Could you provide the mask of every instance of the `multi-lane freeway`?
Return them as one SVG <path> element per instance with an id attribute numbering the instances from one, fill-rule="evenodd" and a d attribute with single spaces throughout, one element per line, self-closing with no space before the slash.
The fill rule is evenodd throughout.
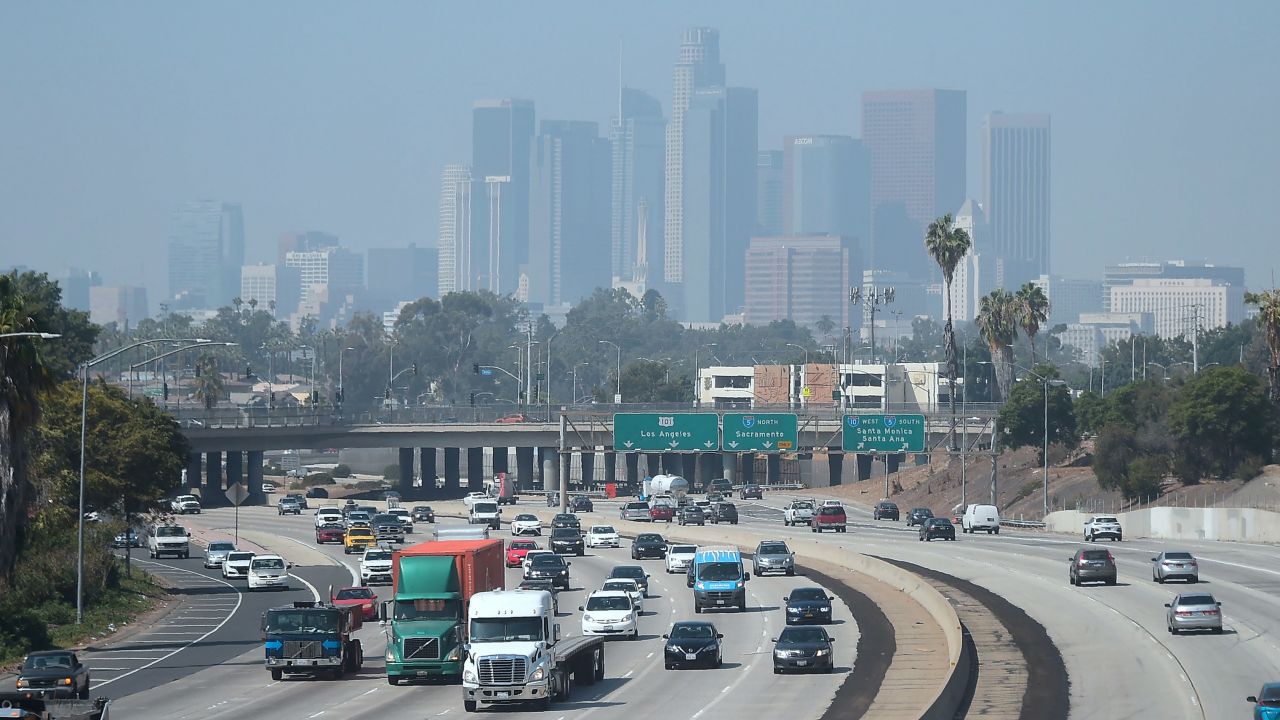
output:
<path id="1" fill-rule="evenodd" d="M 781 509 L 791 497 L 770 493 L 763 501 L 740 501 L 741 529 L 786 539 L 799 550 L 824 542 L 927 570 L 933 578 L 987 590 L 1023 610 L 1061 652 L 1066 678 L 1023 678 L 1022 685 L 1069 681 L 1069 716 L 1083 718 L 1162 717 L 1196 719 L 1238 716 L 1250 709 L 1243 700 L 1265 682 L 1280 678 L 1280 614 L 1276 613 L 1280 578 L 1271 547 L 1207 542 L 1171 543 L 1137 540 L 1105 544 L 1116 556 L 1121 582 L 1076 588 L 1067 583 L 1067 559 L 1082 542 L 1079 538 L 1006 528 L 1000 535 L 961 535 L 958 542 L 921 543 L 903 523 L 871 520 L 870 512 L 851 506 L 849 533 L 817 535 L 783 525 Z M 159 626 L 180 635 L 142 633 L 114 653 L 91 652 L 96 693 L 118 698 L 113 708 L 134 718 L 212 718 L 272 715 L 285 718 L 410 715 L 420 717 L 462 712 L 460 690 L 452 685 L 387 686 L 382 673 L 382 632 L 374 623 L 360 631 L 367 655 L 363 673 L 340 682 L 297 680 L 272 682 L 262 665 L 257 623 L 263 607 L 300 598 L 325 593 L 328 586 L 350 582 L 357 561 L 336 546 L 314 547 L 311 517 L 279 517 L 271 509 L 255 508 L 241 511 L 242 536 L 294 560 L 299 589 L 280 595 L 244 595 L 242 584 L 224 585 L 216 572 L 203 570 L 198 559 L 150 564 L 175 584 L 191 583 L 190 597 Z M 571 702 L 554 705 L 556 718 L 611 717 L 625 707 L 626 717 L 703 718 L 746 716 L 823 717 L 859 653 L 857 621 L 844 604 L 836 603 L 837 672 L 831 675 L 776 676 L 771 673 L 770 639 L 783 626 L 780 600 L 790 588 L 814 582 L 805 578 L 755 578 L 748 584 L 749 612 L 709 615 L 725 635 L 725 665 L 710 671 L 664 671 L 660 637 L 674 620 L 695 618 L 683 576 L 665 575 L 661 561 L 643 561 L 650 567 L 655 598 L 647 602 L 639 640 L 609 643 L 606 682 L 578 690 Z M 1190 549 L 1200 559 L 1202 582 L 1195 589 L 1212 592 L 1223 604 L 1226 631 L 1221 635 L 1168 635 L 1163 606 L 1180 588 L 1151 582 L 1150 560 L 1160 549 Z M 614 565 L 631 562 L 625 548 L 590 551 L 586 558 L 573 558 L 573 591 L 561 595 L 561 625 L 566 633 L 578 633 L 578 604 Z M 213 511 L 185 522 L 197 528 L 227 528 L 230 511 Z M 595 513 L 584 514 L 583 523 L 615 521 L 617 505 L 598 501 Z M 1048 717 L 1047 708 L 1022 707 L 1010 717 Z M 414 539 L 426 539 L 426 526 L 420 524 Z M 513 569 L 508 584 L 519 581 Z"/>

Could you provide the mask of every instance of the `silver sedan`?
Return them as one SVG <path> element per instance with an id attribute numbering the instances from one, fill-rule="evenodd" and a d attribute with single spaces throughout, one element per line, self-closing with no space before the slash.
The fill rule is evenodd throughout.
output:
<path id="1" fill-rule="evenodd" d="M 1171 579 L 1183 579 L 1190 583 L 1198 583 L 1198 564 L 1191 553 L 1182 551 L 1165 551 L 1152 558 L 1153 568 L 1153 580 L 1161 584 Z"/>
<path id="2" fill-rule="evenodd" d="M 1221 606 L 1210 593 L 1184 593 L 1175 596 L 1171 603 L 1166 603 L 1167 613 L 1167 626 L 1170 633 L 1176 635 L 1185 630 L 1209 630 L 1216 634 L 1223 633 Z"/>

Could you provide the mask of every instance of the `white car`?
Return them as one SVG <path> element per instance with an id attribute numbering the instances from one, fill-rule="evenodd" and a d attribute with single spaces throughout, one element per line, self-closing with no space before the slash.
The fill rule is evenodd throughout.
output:
<path id="1" fill-rule="evenodd" d="M 335 506 L 325 506 L 317 509 L 314 518 L 316 528 L 332 523 L 343 524 L 343 517 L 340 509 Z"/>
<path id="2" fill-rule="evenodd" d="M 248 590 L 252 591 L 260 589 L 276 589 L 285 590 L 289 589 L 289 575 L 288 570 L 293 565 L 285 562 L 282 557 L 275 555 L 255 555 L 250 562 L 248 572 Z"/>
<path id="3" fill-rule="evenodd" d="M 171 512 L 178 514 L 201 514 L 201 506 L 198 498 L 193 495 L 181 495 L 174 498 L 171 502 Z"/>
<path id="4" fill-rule="evenodd" d="M 384 583 L 388 584 L 392 583 L 392 551 L 377 547 L 367 548 L 360 561 L 360 573 L 362 584 L 369 585 Z"/>
<path id="5" fill-rule="evenodd" d="M 247 577 L 251 562 L 255 556 L 254 552 L 240 551 L 228 553 L 222 564 L 222 575 L 224 579 L 239 579 Z"/>
<path id="6" fill-rule="evenodd" d="M 262 483 L 262 492 L 266 494 L 275 493 L 276 491 L 276 486 L 271 483 Z"/>
<path id="7" fill-rule="evenodd" d="M 1095 516 L 1086 522 L 1084 528 L 1084 539 L 1089 542 L 1093 542 L 1101 538 L 1105 538 L 1115 541 L 1122 541 L 1123 533 L 1121 525 L 1117 517 L 1113 516 Z"/>
<path id="8" fill-rule="evenodd" d="M 510 525 L 511 536 L 534 535 L 540 536 L 542 533 L 542 527 L 541 522 L 535 515 L 527 513 L 522 513 L 515 516 Z"/>
<path id="9" fill-rule="evenodd" d="M 678 545 L 674 544 L 669 546 L 666 557 L 666 573 L 683 573 L 687 572 L 689 566 L 693 561 L 696 554 L 697 546 L 693 545 L 680 544 Z"/>
<path id="10" fill-rule="evenodd" d="M 610 578 L 605 580 L 601 590 L 616 592 L 624 592 L 628 594 L 636 608 L 636 612 L 639 613 L 643 611 L 644 598 L 644 591 L 636 580 L 628 578 Z"/>
<path id="11" fill-rule="evenodd" d="M 605 547 L 620 548 L 620 539 L 618 534 L 612 526 L 608 525 L 592 525 L 589 529 L 585 537 L 585 546 L 592 548 Z"/>
<path id="12" fill-rule="evenodd" d="M 597 591 L 588 596 L 585 605 L 579 608 L 583 611 L 581 625 L 582 635 L 619 635 L 634 639 L 638 637 L 638 611 L 628 593 L 612 591 Z"/>
<path id="13" fill-rule="evenodd" d="M 470 492 L 462 499 L 466 508 L 471 508 L 473 504 L 479 501 L 487 501 L 493 499 L 485 492 Z"/>
<path id="14" fill-rule="evenodd" d="M 533 559 L 534 558 L 540 555 L 554 555 L 555 553 L 550 550 L 544 549 L 540 549 L 538 550 L 529 550 L 526 554 L 522 562 L 522 573 L 527 574 Z"/>

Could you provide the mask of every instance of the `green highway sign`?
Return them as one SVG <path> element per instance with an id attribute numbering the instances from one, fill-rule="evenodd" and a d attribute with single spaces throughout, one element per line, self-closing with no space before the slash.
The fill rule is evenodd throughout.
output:
<path id="1" fill-rule="evenodd" d="M 717 413 L 619 413 L 614 415 L 614 449 L 621 452 L 642 451 L 684 452 L 717 450 L 719 446 L 719 426 Z"/>
<path id="2" fill-rule="evenodd" d="M 724 417 L 723 438 L 721 448 L 726 451 L 763 452 L 794 450 L 797 444 L 797 418 L 796 414 L 776 413 L 726 413 Z"/>
<path id="3" fill-rule="evenodd" d="M 926 423 L 923 415 L 862 415 L 845 415 L 842 425 L 842 447 L 845 452 L 871 453 L 925 452 Z"/>

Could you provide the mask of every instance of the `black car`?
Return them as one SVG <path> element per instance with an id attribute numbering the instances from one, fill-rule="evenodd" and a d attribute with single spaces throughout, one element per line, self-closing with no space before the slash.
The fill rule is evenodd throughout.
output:
<path id="1" fill-rule="evenodd" d="M 552 523 L 552 529 L 563 528 L 571 528 L 581 530 L 581 524 L 579 520 L 575 515 L 567 513 L 561 513 L 554 516 Z"/>
<path id="2" fill-rule="evenodd" d="M 581 532 L 577 528 L 559 527 L 552 530 L 549 542 L 549 549 L 556 553 L 565 554 L 575 554 L 581 556 L 585 554 L 585 543 Z"/>
<path id="3" fill-rule="evenodd" d="M 570 511 L 574 513 L 583 512 L 593 512 L 593 504 L 591 500 L 584 496 L 576 496 L 571 499 L 569 506 Z"/>
<path id="4" fill-rule="evenodd" d="M 941 538 L 952 541 L 956 540 L 955 527 L 948 518 L 929 518 L 920 525 L 919 536 L 919 540 L 924 541 L 930 541 L 935 538 Z"/>
<path id="5" fill-rule="evenodd" d="M 667 634 L 662 635 L 665 641 L 664 654 L 664 665 L 666 669 L 674 669 L 682 667 L 720 667 L 722 660 L 722 636 L 712 623 L 699 621 L 681 621 L 675 623 Z"/>
<path id="6" fill-rule="evenodd" d="M 894 502 L 882 501 L 876 505 L 873 511 L 873 519 L 877 520 L 890 519 L 896 521 L 900 520 L 900 512 L 898 507 Z"/>
<path id="7" fill-rule="evenodd" d="M 740 499 L 744 500 L 749 499 L 763 499 L 763 491 L 761 486 L 752 484 L 742 486 L 740 493 Z"/>
<path id="8" fill-rule="evenodd" d="M 934 517 L 934 515 L 931 509 L 922 507 L 912 508 L 908 515 L 906 523 L 908 527 L 920 525 L 923 525 L 925 521 Z"/>
<path id="9" fill-rule="evenodd" d="M 682 525 L 688 525 L 695 524 L 700 526 L 704 526 L 706 522 L 706 516 L 701 507 L 691 504 L 680 508 L 677 516 L 678 524 Z"/>
<path id="10" fill-rule="evenodd" d="M 821 627 L 788 627 L 774 640 L 773 665 L 775 675 L 790 670 L 832 672 L 834 667 L 833 656 L 833 639 Z"/>
<path id="11" fill-rule="evenodd" d="M 554 554 L 541 554 L 535 556 L 525 574 L 524 579 L 547 579 L 552 581 L 555 587 L 567 590 L 569 586 L 569 571 L 570 563 L 561 556 Z"/>
<path id="12" fill-rule="evenodd" d="M 630 554 L 632 559 L 662 559 L 666 557 L 667 547 L 667 542 L 661 535 L 654 533 L 640 533 L 633 541 Z"/>
<path id="13" fill-rule="evenodd" d="M 733 503 L 726 501 L 714 503 L 711 506 L 710 519 L 712 523 L 717 523 L 725 522 L 736 525 L 738 522 L 738 513 L 736 507 Z"/>
<path id="14" fill-rule="evenodd" d="M 328 490 L 322 487 L 317 486 L 308 489 L 305 494 L 305 498 L 318 499 L 325 499 L 329 498 Z"/>
<path id="15" fill-rule="evenodd" d="M 81 663 L 74 652 L 59 650 L 30 653 L 25 659 L 16 681 L 16 687 L 19 692 L 29 693 L 38 698 L 72 698 L 85 699 L 89 698 L 90 680 L 88 667 Z"/>
<path id="16" fill-rule="evenodd" d="M 649 597 L 649 576 L 642 566 L 634 565 L 620 565 L 613 568 L 606 579 L 613 579 L 618 578 L 634 580 L 640 588 L 644 597 Z"/>
<path id="17" fill-rule="evenodd" d="M 411 511 L 412 519 L 416 522 L 423 522 L 434 523 L 435 517 L 433 509 L 429 506 L 414 506 Z"/>
<path id="18" fill-rule="evenodd" d="M 802 587 L 794 589 L 784 600 L 785 604 L 785 621 L 787 625 L 811 624 L 825 624 L 830 622 L 832 617 L 832 608 L 831 601 L 833 597 L 827 595 L 824 589 L 817 587 Z"/>

